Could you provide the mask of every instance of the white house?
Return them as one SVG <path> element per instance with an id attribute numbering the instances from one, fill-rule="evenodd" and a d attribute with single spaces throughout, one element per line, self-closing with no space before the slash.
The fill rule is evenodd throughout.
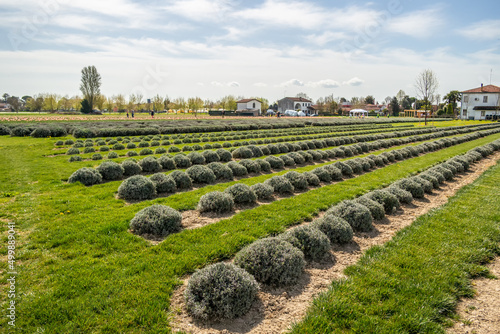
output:
<path id="1" fill-rule="evenodd" d="M 305 112 L 303 113 L 307 114 L 311 114 L 312 101 L 301 97 L 286 97 L 278 101 L 278 110 L 283 113 L 287 110 L 292 110 Z"/>
<path id="2" fill-rule="evenodd" d="M 258 111 L 258 115 L 262 114 L 261 113 L 261 110 L 262 102 L 256 99 L 244 99 L 237 101 L 237 111 L 243 112 L 247 112 Z"/>
<path id="3" fill-rule="evenodd" d="M 481 83 L 481 87 L 464 91 L 462 92 L 461 107 L 461 113 L 460 118 L 462 119 L 481 120 L 492 119 L 500 116 L 500 87 L 492 85 L 483 86 Z"/>

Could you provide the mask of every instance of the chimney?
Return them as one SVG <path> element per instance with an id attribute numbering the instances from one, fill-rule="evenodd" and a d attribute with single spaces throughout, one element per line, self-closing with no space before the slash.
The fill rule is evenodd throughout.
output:
<path id="1" fill-rule="evenodd" d="M 481 83 L 481 92 L 483 92 L 483 83 Z"/>

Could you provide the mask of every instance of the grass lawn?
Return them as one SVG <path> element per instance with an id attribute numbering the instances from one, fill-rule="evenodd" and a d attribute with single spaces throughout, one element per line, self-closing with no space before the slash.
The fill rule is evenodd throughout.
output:
<path id="1" fill-rule="evenodd" d="M 244 211 L 230 218 L 196 230 L 186 230 L 170 236 L 157 247 L 127 231 L 129 222 L 136 212 L 154 202 L 165 203 L 178 208 L 182 205 L 181 199 L 177 204 L 174 197 L 128 205 L 114 198 L 117 184 L 110 183 L 87 187 L 77 184 L 67 184 L 61 181 L 73 167 L 64 160 L 44 158 L 42 153 L 53 147 L 53 139 L 44 139 L 0 137 L 0 183 L 3 187 L 0 194 L 0 218 L 2 222 L 2 245 L 6 244 L 6 221 L 15 221 L 18 241 L 16 252 L 18 271 L 16 309 L 19 316 L 16 323 L 21 333 L 34 333 L 39 327 L 49 333 L 97 332 L 102 333 L 168 333 L 169 315 L 169 299 L 180 277 L 208 264 L 232 257 L 242 247 L 258 238 L 282 231 L 287 227 L 310 219 L 320 211 L 340 201 L 382 186 L 475 147 L 500 138 L 500 133 L 401 162 L 334 184 L 250 210 Z M 5 279 L 6 262 L 1 260 L 2 278 Z M 6 295 L 2 294 L 2 307 L 6 307 Z M 5 329 L 7 318 L 0 319 L 1 326 Z M 5 257 L 6 249 L 1 248 L 0 256 Z M 283 212 L 278 218 L 275 212 Z"/>
<path id="2" fill-rule="evenodd" d="M 346 269 L 347 280 L 333 282 L 328 292 L 321 295 L 316 299 L 305 320 L 294 327 L 292 333 L 444 333 L 450 317 L 454 315 L 457 298 L 473 296 L 472 278 L 489 275 L 484 264 L 500 254 L 500 187 L 500 163 L 491 168 L 471 185 L 465 187 L 444 206 L 419 218 L 410 226 L 402 230 L 389 242 L 382 246 L 376 246 L 367 251 L 357 264 Z"/>

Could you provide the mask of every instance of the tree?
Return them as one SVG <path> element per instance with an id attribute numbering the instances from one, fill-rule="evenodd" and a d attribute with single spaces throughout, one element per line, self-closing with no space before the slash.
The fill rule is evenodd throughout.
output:
<path id="1" fill-rule="evenodd" d="M 104 108 L 104 106 L 106 102 L 106 97 L 103 95 L 101 94 L 97 96 L 95 100 L 95 105 L 101 112 Z"/>
<path id="2" fill-rule="evenodd" d="M 107 110 L 109 114 L 110 113 L 113 111 L 114 105 L 114 101 L 113 97 L 108 97 L 105 104 Z"/>
<path id="3" fill-rule="evenodd" d="M 390 96 L 387 96 L 384 100 L 386 105 L 389 105 L 392 99 Z"/>
<path id="4" fill-rule="evenodd" d="M 366 96 L 364 100 L 365 104 L 375 104 L 375 98 L 371 95 L 367 95 L 369 96 Z"/>
<path id="5" fill-rule="evenodd" d="M 221 100 L 222 109 L 227 110 L 236 110 L 237 106 L 236 100 L 234 96 L 230 95 L 223 97 Z"/>
<path id="6" fill-rule="evenodd" d="M 340 103 L 342 103 L 347 102 L 346 98 L 342 97 L 340 99 Z"/>
<path id="7" fill-rule="evenodd" d="M 455 90 L 453 90 L 444 96 L 444 100 L 446 100 L 448 104 L 452 106 L 453 110 L 453 113 L 456 118 L 457 114 L 456 116 L 457 101 L 461 100 L 461 95 L 462 95 L 459 91 Z"/>
<path id="8" fill-rule="evenodd" d="M 18 112 L 19 110 L 20 105 L 20 101 L 18 97 L 14 96 L 9 96 L 11 97 L 7 97 L 6 102 L 12 107 L 13 111 Z"/>
<path id="9" fill-rule="evenodd" d="M 437 77 L 433 71 L 429 69 L 425 69 L 416 77 L 415 87 L 418 97 L 423 100 L 424 104 L 425 118 L 425 125 L 427 125 L 427 108 L 432 102 L 433 96 L 434 96 L 439 85 Z"/>
<path id="10" fill-rule="evenodd" d="M 11 96 L 7 93 L 5 93 L 1 96 L 3 97 L 3 101 L 6 102 L 7 102 L 7 99 Z"/>
<path id="11" fill-rule="evenodd" d="M 391 99 L 390 106 L 392 113 L 392 115 L 397 117 L 398 115 L 399 117 L 400 108 L 398 100 L 396 96 L 395 96 Z"/>
<path id="12" fill-rule="evenodd" d="M 299 93 L 295 96 L 298 98 L 302 98 L 306 99 L 311 100 L 311 99 L 306 93 L 302 92 Z"/>
<path id="13" fill-rule="evenodd" d="M 130 111 L 134 109 L 136 105 L 137 100 L 136 95 L 132 94 L 129 96 L 129 100 L 127 110 Z"/>
<path id="14" fill-rule="evenodd" d="M 157 112 L 160 111 L 162 111 L 164 108 L 163 98 L 157 94 L 157 95 L 153 97 L 152 102 L 153 106 L 153 110 Z"/>
<path id="15" fill-rule="evenodd" d="M 403 104 L 403 101 L 406 96 L 407 96 L 405 92 L 403 90 L 399 90 L 399 91 L 396 95 L 396 97 L 400 106 L 404 105 Z"/>
<path id="16" fill-rule="evenodd" d="M 59 104 L 58 108 L 63 110 L 67 111 L 71 109 L 71 105 L 72 105 L 71 101 L 68 96 L 64 96 L 59 100 Z"/>
<path id="17" fill-rule="evenodd" d="M 92 110 L 97 98 L 100 95 L 101 77 L 94 65 L 83 68 L 81 72 L 82 74 L 80 89 L 83 95 L 84 99 L 86 99 Z"/>
<path id="18" fill-rule="evenodd" d="M 44 110 L 48 110 L 48 111 L 52 112 L 56 110 L 58 106 L 59 98 L 56 94 L 45 94 L 43 105 Z"/>
<path id="19" fill-rule="evenodd" d="M 400 104 L 403 110 L 411 109 L 412 108 L 412 104 L 415 100 L 415 98 L 411 98 L 407 95 L 405 95 Z"/>
<path id="20" fill-rule="evenodd" d="M 126 102 L 124 96 L 121 94 L 119 94 L 113 98 L 115 102 L 116 107 L 118 112 L 122 112 L 124 111 L 125 103 Z"/>
<path id="21" fill-rule="evenodd" d="M 90 104 L 87 99 L 83 99 L 85 100 L 81 101 L 81 107 L 80 111 L 85 114 L 88 114 L 92 112 L 92 106 L 91 108 Z"/>

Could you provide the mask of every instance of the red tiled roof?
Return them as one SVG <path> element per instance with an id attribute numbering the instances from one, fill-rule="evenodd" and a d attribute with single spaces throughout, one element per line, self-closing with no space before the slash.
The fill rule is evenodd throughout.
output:
<path id="1" fill-rule="evenodd" d="M 247 103 L 252 101 L 256 101 L 262 103 L 262 102 L 256 99 L 243 99 L 236 102 L 239 103 Z"/>
<path id="2" fill-rule="evenodd" d="M 289 99 L 295 102 L 311 102 L 313 101 L 300 97 L 287 97 L 284 99 Z"/>
<path id="3" fill-rule="evenodd" d="M 500 87 L 493 85 L 485 85 L 487 86 L 480 87 L 473 89 L 464 91 L 461 93 L 500 93 Z"/>

